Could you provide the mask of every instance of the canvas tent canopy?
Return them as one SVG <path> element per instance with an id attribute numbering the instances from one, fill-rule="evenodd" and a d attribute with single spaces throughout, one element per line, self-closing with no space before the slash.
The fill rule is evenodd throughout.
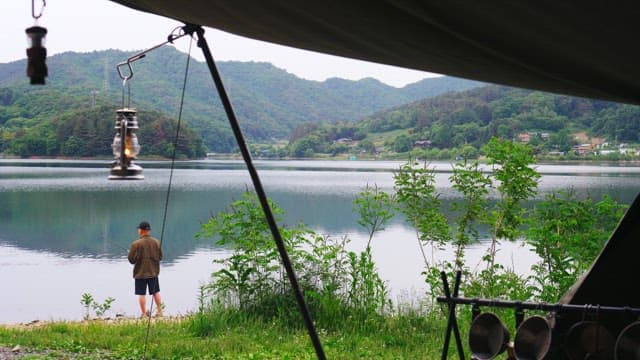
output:
<path id="1" fill-rule="evenodd" d="M 132 8 L 190 23 L 218 29 L 249 38 L 340 56 L 494 83 L 585 97 L 640 104 L 640 51 L 637 46 L 637 36 L 640 32 L 640 6 L 635 2 L 558 1 L 548 0 L 535 1 L 389 0 L 297 0 L 269 0 L 263 1 L 241 0 L 111 0 Z"/>
<path id="2" fill-rule="evenodd" d="M 640 53 L 636 39 L 640 32 L 640 5 L 635 2 L 572 1 L 542 0 L 537 1 L 385 0 L 336 0 L 314 1 L 267 0 L 263 1 L 237 0 L 111 0 L 135 9 L 175 19 L 184 22 L 218 29 L 249 38 L 340 56 L 494 83 L 558 93 L 640 105 Z M 564 297 L 564 302 L 605 304 L 640 307 L 640 291 L 628 291 L 630 277 L 637 278 L 636 258 L 640 252 L 640 220 L 640 197 L 635 201 L 589 273 Z"/>

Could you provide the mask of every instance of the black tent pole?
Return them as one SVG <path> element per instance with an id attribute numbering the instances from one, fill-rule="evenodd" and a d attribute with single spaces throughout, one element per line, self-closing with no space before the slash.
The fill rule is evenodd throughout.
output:
<path id="1" fill-rule="evenodd" d="M 259 177 L 257 171 L 253 165 L 250 152 L 248 148 L 238 122 L 218 71 L 204 35 L 204 30 L 201 26 L 192 24 L 186 24 L 183 28 L 186 33 L 192 34 L 193 32 L 197 33 L 198 39 L 197 45 L 201 48 L 211 74 L 223 105 L 237 142 L 253 183 L 256 192 L 264 212 L 266 219 L 279 252 L 282 261 L 285 268 L 310 337 L 319 360 L 325 360 L 326 358 L 320 341 L 295 275 L 295 273 L 273 214 L 267 200 L 266 194 L 263 188 Z"/>

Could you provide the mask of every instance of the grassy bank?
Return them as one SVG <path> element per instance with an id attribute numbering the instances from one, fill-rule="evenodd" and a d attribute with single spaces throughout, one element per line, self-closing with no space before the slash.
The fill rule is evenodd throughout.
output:
<path id="1" fill-rule="evenodd" d="M 315 359 L 316 355 L 303 324 L 293 328 L 278 321 L 267 321 L 236 314 L 215 313 L 204 315 L 193 315 L 179 319 L 152 320 L 149 329 L 145 358 L 154 359 Z M 0 327 L 0 347 L 11 348 L 20 345 L 23 358 L 32 359 L 143 359 L 148 320 L 125 320 L 110 322 L 95 320 L 90 322 L 74 323 L 63 322 L 28 326 Z M 337 331 L 318 330 L 325 353 L 329 359 L 439 359 L 446 325 L 445 315 L 435 315 L 419 316 L 414 314 L 388 317 L 371 324 Z M 468 326 L 462 325 L 463 333 Z M 460 317 L 461 322 L 466 323 L 464 318 Z"/>

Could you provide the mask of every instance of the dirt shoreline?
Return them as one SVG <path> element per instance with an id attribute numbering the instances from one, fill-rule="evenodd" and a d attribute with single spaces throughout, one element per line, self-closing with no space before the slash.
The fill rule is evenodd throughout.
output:
<path id="1" fill-rule="evenodd" d="M 30 322 L 24 323 L 0 324 L 0 328 L 5 329 L 30 329 L 55 324 L 74 324 L 78 325 L 99 322 L 103 324 L 111 324 L 115 325 L 125 323 L 145 321 L 149 319 L 149 317 L 140 317 L 118 316 L 114 318 L 95 318 L 87 320 L 58 320 L 48 321 L 34 320 Z M 184 320 L 187 316 L 183 315 L 178 315 L 174 316 L 164 316 L 160 317 L 152 316 L 151 321 L 174 322 Z"/>
<path id="2" fill-rule="evenodd" d="M 21 348 L 16 351 L 15 348 L 4 347 L 0 346 L 0 360 L 4 360 L 17 359 L 28 356 L 40 355 L 44 356 L 48 355 L 46 351 L 25 351 Z"/>

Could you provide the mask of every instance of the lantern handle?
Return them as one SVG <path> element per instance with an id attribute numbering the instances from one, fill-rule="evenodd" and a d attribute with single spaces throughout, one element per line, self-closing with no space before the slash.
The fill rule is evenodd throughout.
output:
<path id="1" fill-rule="evenodd" d="M 133 77 L 133 70 L 131 66 L 131 61 L 127 60 L 127 61 L 117 64 L 116 68 L 119 76 L 123 81 L 123 86 L 127 81 Z M 128 67 L 128 74 L 124 75 L 121 70 L 121 67 L 125 65 Z"/>
<path id="2" fill-rule="evenodd" d="M 128 104 L 126 107 L 130 107 L 130 85 L 127 81 L 133 77 L 133 70 L 131 66 L 130 61 L 125 61 L 127 62 L 122 62 L 117 65 L 116 68 L 119 76 L 122 80 L 122 106 L 125 107 L 125 87 L 128 91 Z M 128 74 L 124 75 L 121 70 L 121 67 L 126 65 L 128 68 Z"/>
<path id="3" fill-rule="evenodd" d="M 32 17 L 37 20 L 38 19 L 42 16 L 44 9 L 44 8 L 46 5 L 46 0 L 42 0 L 42 8 L 40 9 L 40 13 L 36 15 L 35 8 L 35 4 L 36 0 L 32 0 Z"/>

